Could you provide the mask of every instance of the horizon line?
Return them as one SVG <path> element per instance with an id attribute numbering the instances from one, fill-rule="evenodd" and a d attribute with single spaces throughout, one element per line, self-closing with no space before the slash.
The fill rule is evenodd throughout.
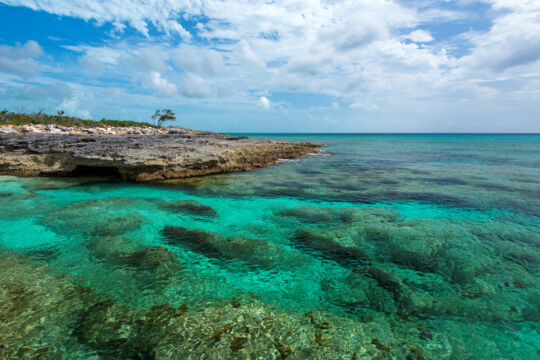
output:
<path id="1" fill-rule="evenodd" d="M 226 131 L 222 133 L 231 134 L 272 134 L 295 135 L 326 135 L 330 134 L 335 135 L 540 135 L 540 132 L 530 132 L 532 133 L 524 132 L 228 132 Z"/>

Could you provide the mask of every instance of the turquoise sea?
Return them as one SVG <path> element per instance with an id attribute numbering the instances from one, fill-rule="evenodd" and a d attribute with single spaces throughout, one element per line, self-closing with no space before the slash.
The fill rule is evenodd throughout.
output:
<path id="1" fill-rule="evenodd" d="M 325 144 L 321 153 L 248 172 L 145 184 L 124 183 L 116 179 L 88 178 L 27 178 L 0 176 L 0 334 L 0 358 L 81 359 L 534 359 L 540 358 L 540 135 L 442 135 L 248 134 L 280 140 Z"/>

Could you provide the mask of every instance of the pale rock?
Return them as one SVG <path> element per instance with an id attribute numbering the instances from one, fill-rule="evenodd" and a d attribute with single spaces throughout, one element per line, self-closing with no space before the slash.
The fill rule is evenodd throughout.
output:
<path id="1" fill-rule="evenodd" d="M 3 127 L 0 127 L 0 133 L 8 134 L 17 133 L 17 130 L 14 129 L 10 127 L 5 126 L 1 126 Z"/>

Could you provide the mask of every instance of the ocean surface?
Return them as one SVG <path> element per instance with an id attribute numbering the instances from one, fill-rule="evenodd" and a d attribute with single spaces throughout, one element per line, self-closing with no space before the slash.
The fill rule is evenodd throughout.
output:
<path id="1" fill-rule="evenodd" d="M 247 172 L 148 184 L 131 184 L 112 179 L 86 178 L 24 178 L 0 175 L 0 344 L 0 353 L 51 359 L 152 359 L 156 358 L 237 359 L 539 359 L 540 347 L 540 135 L 431 135 L 249 134 L 279 140 L 325 144 L 321 153 Z"/>

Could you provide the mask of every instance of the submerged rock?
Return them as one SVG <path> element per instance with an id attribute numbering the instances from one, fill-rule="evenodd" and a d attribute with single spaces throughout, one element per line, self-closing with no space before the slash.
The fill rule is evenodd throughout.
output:
<path id="1" fill-rule="evenodd" d="M 166 226 L 162 229 L 161 233 L 165 238 L 169 245 L 182 246 L 187 248 L 192 251 L 199 253 L 211 258 L 222 259 L 227 259 L 231 257 L 227 253 L 223 253 L 222 244 L 226 240 L 218 234 L 196 229 L 189 229 L 177 226 Z"/>
<path id="2" fill-rule="evenodd" d="M 505 226 L 497 221 L 477 220 L 456 220 L 443 218 L 427 219 L 408 219 L 391 210 L 370 208 L 356 209 L 352 222 L 344 224 L 333 212 L 341 209 L 325 208 L 326 212 L 300 207 L 292 210 L 293 218 L 310 223 L 310 229 L 300 228 L 289 239 L 293 246 L 309 253 L 335 262 L 352 271 L 349 276 L 334 278 L 321 278 L 320 283 L 327 301 L 342 308 L 348 313 L 361 314 L 369 309 L 406 318 L 420 318 L 434 316 L 452 316 L 473 321 L 504 321 L 513 323 L 533 318 L 531 309 L 537 307 L 533 288 L 522 284 L 531 284 L 538 273 L 538 237 L 530 226 Z M 360 252 L 358 258 L 348 249 L 360 249 L 365 251 L 365 259 Z M 515 286 L 515 274 L 527 280 Z"/>
<path id="3" fill-rule="evenodd" d="M 110 183 L 115 179 L 107 178 L 92 177 L 68 178 L 48 178 L 44 177 L 42 178 L 35 178 L 29 179 L 29 181 L 23 184 L 22 188 L 31 191 L 61 190 L 78 188 L 82 190 L 85 190 L 98 184 L 106 184 Z"/>
<path id="4" fill-rule="evenodd" d="M 57 258 L 59 254 L 59 250 L 57 247 L 53 246 L 43 248 L 39 249 L 35 249 L 26 251 L 22 251 L 21 254 L 30 258 L 30 259 L 43 260 L 47 261 L 50 260 Z"/>
<path id="5" fill-rule="evenodd" d="M 99 301 L 99 296 L 92 293 L 86 288 L 77 285 L 64 275 L 55 274 L 49 267 L 28 260 L 23 256 L 4 250 L 0 250 L 0 260 L 2 264 L 0 271 L 0 359 L 59 359 L 67 356 L 66 352 L 73 353 L 85 353 L 84 347 L 71 337 L 72 327 L 82 311 L 95 302 Z"/>
<path id="6" fill-rule="evenodd" d="M 404 318 L 413 317 L 422 318 L 436 315 L 440 316 L 451 315 L 458 315 L 457 312 L 450 308 L 445 308 L 444 304 L 439 303 L 431 294 L 425 291 L 420 291 L 411 283 L 405 279 L 380 267 L 372 266 L 366 266 L 354 270 L 347 278 L 348 289 L 341 294 L 337 294 L 336 299 L 342 302 L 347 299 L 350 305 L 355 305 L 361 307 L 368 307 L 389 314 L 394 314 Z M 448 288 L 442 288 L 438 291 L 452 291 Z M 458 299 L 457 293 L 453 293 L 455 299 Z M 345 298 L 343 296 L 349 296 Z"/>
<path id="7" fill-rule="evenodd" d="M 270 268 L 275 267 L 286 267 L 300 264 L 303 259 L 292 254 L 286 254 L 285 250 L 281 246 L 261 240 L 238 237 L 233 237 L 227 238 L 215 233 L 208 232 L 197 229 L 188 229 L 183 227 L 173 226 L 165 226 L 161 232 L 169 245 L 181 246 L 210 258 L 222 260 L 239 260 L 258 267 Z"/>
<path id="8" fill-rule="evenodd" d="M 167 328 L 168 324 L 175 323 L 187 312 L 187 307 L 183 306 L 175 308 L 165 305 L 160 305 L 150 308 L 147 312 L 134 309 L 128 306 L 116 304 L 109 299 L 95 304 L 82 313 L 75 326 L 74 335 L 81 343 L 85 344 L 98 351 L 100 357 L 115 359 L 156 359 L 165 358 L 156 354 L 156 347 L 165 339 L 172 341 L 167 337 L 181 329 Z"/>
<path id="9" fill-rule="evenodd" d="M 119 235 L 131 231 L 139 229 L 141 225 L 144 220 L 144 216 L 138 213 L 133 213 L 128 215 L 105 220 L 104 224 L 97 225 L 94 229 L 92 233 L 93 236 L 110 236 Z"/>
<path id="10" fill-rule="evenodd" d="M 124 359 L 185 359 L 187 354 L 194 358 L 217 359 L 229 358 L 308 359 L 354 359 L 392 358 L 401 359 L 439 359 L 464 358 L 475 349 L 471 342 L 481 341 L 482 348 L 489 348 L 490 356 L 503 358 L 520 344 L 509 340 L 516 334 L 508 331 L 508 322 L 486 321 L 480 315 L 474 316 L 464 313 L 462 308 L 443 316 L 445 307 L 457 300 L 455 296 L 446 299 L 439 295 L 433 303 L 428 302 L 429 297 L 415 298 L 419 293 L 409 280 L 387 267 L 373 266 L 362 267 L 350 274 L 348 281 L 351 288 L 364 287 L 367 301 L 358 307 L 370 310 L 357 318 L 346 318 L 322 311 L 310 311 L 301 313 L 281 311 L 269 304 L 247 295 L 186 305 L 133 306 L 115 302 L 89 289 L 74 284 L 73 278 L 55 273 L 53 269 L 11 252 L 0 251 L 0 340 L 0 358 L 35 358 L 48 359 L 69 358 L 76 354 L 82 358 Z M 172 263 L 171 255 L 162 249 L 150 247 L 142 252 L 120 257 L 131 266 L 145 268 Z M 532 307 L 522 309 L 526 321 L 537 321 L 539 312 Z M 491 312 L 491 308 L 471 305 L 477 300 L 470 300 L 468 312 Z M 525 348 L 519 351 L 534 358 L 534 349 Z M 393 307 L 376 309 L 376 302 L 392 304 Z M 480 335 L 484 330 L 489 332 L 489 336 Z M 183 291 L 181 283 L 177 291 Z"/>
<path id="11" fill-rule="evenodd" d="M 93 238 L 87 242 L 87 248 L 91 251 L 93 255 L 109 262 L 117 262 L 124 258 L 128 257 L 132 253 L 141 250 L 142 246 L 138 243 L 127 237 L 123 236 L 100 236 Z"/>
<path id="12" fill-rule="evenodd" d="M 506 259 L 525 268 L 529 269 L 533 269 L 537 268 L 540 264 L 540 258 L 535 257 L 535 255 L 533 254 L 521 252 L 522 253 L 514 252 L 506 255 L 505 254 L 505 259 Z"/>
<path id="13" fill-rule="evenodd" d="M 194 200 L 180 200 L 182 201 L 167 202 L 163 202 L 160 204 L 160 208 L 170 212 L 177 213 L 184 213 L 190 215 L 196 216 L 211 217 L 216 217 L 217 213 L 212 207 L 201 204 Z"/>
<path id="14" fill-rule="evenodd" d="M 133 240 L 122 236 L 103 236 L 90 241 L 87 246 L 95 256 L 105 260 L 109 264 L 113 266 L 132 269 L 134 277 L 153 284 L 156 280 L 168 280 L 173 278 L 177 279 L 181 277 L 183 269 L 182 265 L 176 258 L 174 254 L 167 249 L 159 246 L 144 246 Z M 149 280 L 147 275 L 151 275 Z"/>
<path id="15" fill-rule="evenodd" d="M 143 216 L 136 212 L 129 212 L 129 209 L 141 204 L 146 205 L 145 200 L 126 198 L 109 198 L 105 199 L 91 200 L 73 203 L 61 207 L 52 209 L 41 217 L 39 221 L 40 225 L 44 226 L 60 234 L 84 234 L 90 236 L 115 236 L 130 231 L 138 229 L 145 220 Z"/>
<path id="16" fill-rule="evenodd" d="M 156 280 L 166 280 L 171 278 L 180 276 L 184 268 L 182 265 L 168 249 L 158 246 L 154 246 L 150 247 L 147 247 L 142 250 L 132 253 L 122 259 L 127 265 L 135 267 L 137 269 L 149 271 L 153 274 Z"/>
<path id="17" fill-rule="evenodd" d="M 11 197 L 16 194 L 10 192 L 0 192 L 0 199 L 3 198 L 7 198 Z"/>
<path id="18" fill-rule="evenodd" d="M 218 359 L 239 357 L 279 359 L 285 356 L 289 359 L 324 358 L 333 359 L 348 357 L 360 352 L 368 358 L 375 356 L 379 349 L 370 346 L 371 337 L 362 324 L 327 313 L 312 312 L 309 317 L 299 313 L 288 313 L 278 310 L 249 296 L 240 297 L 242 306 L 233 307 L 230 299 L 214 301 L 198 306 L 172 306 L 167 304 L 157 305 L 147 308 L 138 308 L 120 304 L 94 293 L 89 289 L 74 285 L 68 277 L 56 274 L 45 266 L 36 266 L 18 255 L 1 253 L 0 257 L 3 265 L 0 269 L 0 336 L 2 343 L 0 354 L 1 358 L 36 358 L 47 359 L 70 358 L 76 354 L 82 358 L 98 357 L 102 359 L 185 359 L 187 354 L 194 358 Z M 395 355 L 401 349 L 397 345 L 388 352 Z M 384 343 L 394 343 L 386 337 Z"/>
<path id="19" fill-rule="evenodd" d="M 19 193 L 4 192 L 2 197 L 0 195 L 0 219 L 5 221 L 9 219 L 19 219 L 31 216 L 41 216 L 43 208 L 49 205 L 49 199 L 44 195 L 31 192 Z"/>
<path id="20" fill-rule="evenodd" d="M 346 223 L 350 223 L 354 221 L 356 217 L 356 211 L 353 209 L 345 208 L 339 209 L 318 207 L 306 206 L 301 206 L 301 207 L 289 209 L 284 209 L 279 212 L 280 215 L 298 219 L 304 222 L 317 224 L 318 223 L 335 222 Z"/>
<path id="21" fill-rule="evenodd" d="M 291 240 L 294 246 L 300 249 L 314 251 L 316 255 L 320 256 L 326 259 L 334 261 L 346 267 L 355 267 L 359 265 L 369 263 L 369 256 L 365 251 L 357 247 L 346 247 L 341 245 L 336 241 L 317 234 L 314 231 L 305 229 L 298 229 L 295 233 Z"/>

